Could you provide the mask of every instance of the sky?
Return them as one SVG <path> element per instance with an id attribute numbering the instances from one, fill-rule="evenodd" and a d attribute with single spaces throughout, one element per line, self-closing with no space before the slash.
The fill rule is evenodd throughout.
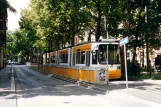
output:
<path id="1" fill-rule="evenodd" d="M 10 4 L 10 5 L 16 9 L 17 13 L 14 13 L 8 12 L 8 30 L 15 30 L 19 28 L 18 21 L 19 21 L 21 9 L 27 7 L 30 1 L 31 0 L 7 0 Z"/>

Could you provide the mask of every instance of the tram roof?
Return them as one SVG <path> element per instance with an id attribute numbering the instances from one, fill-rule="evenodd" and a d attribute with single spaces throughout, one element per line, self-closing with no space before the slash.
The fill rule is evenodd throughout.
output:
<path id="1" fill-rule="evenodd" d="M 88 43 L 111 43 L 111 42 L 119 42 L 120 40 L 117 39 L 100 39 L 99 41 L 90 41 L 90 42 L 83 42 L 83 43 L 79 43 L 80 44 L 71 45 L 63 48 L 64 48 L 60 49 L 57 50 L 58 51 L 58 50 L 62 50 L 67 48 L 71 48 L 76 46 L 84 45 L 84 44 L 88 44 Z M 56 51 L 56 50 L 55 51 Z"/>
<path id="2" fill-rule="evenodd" d="M 78 46 L 90 43 L 107 43 L 105 42 L 109 43 L 114 42 L 119 42 L 121 40 L 115 39 L 102 39 L 98 41 L 86 42 L 80 43 L 73 46 Z M 71 47 L 73 47 L 72 45 Z"/>

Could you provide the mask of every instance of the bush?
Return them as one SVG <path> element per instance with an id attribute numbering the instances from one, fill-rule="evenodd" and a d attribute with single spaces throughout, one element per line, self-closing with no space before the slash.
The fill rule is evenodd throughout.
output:
<path id="1" fill-rule="evenodd" d="M 128 75 L 131 76 L 139 76 L 140 74 L 141 69 L 139 65 L 140 64 L 135 63 L 134 61 L 130 62 L 128 61 L 127 65 L 128 69 Z"/>
<path id="2" fill-rule="evenodd" d="M 141 74 L 139 78 L 142 79 L 150 79 L 149 74 Z"/>
<path id="3" fill-rule="evenodd" d="M 161 75 L 158 75 L 156 74 L 152 76 L 152 79 L 155 80 L 161 80 Z"/>

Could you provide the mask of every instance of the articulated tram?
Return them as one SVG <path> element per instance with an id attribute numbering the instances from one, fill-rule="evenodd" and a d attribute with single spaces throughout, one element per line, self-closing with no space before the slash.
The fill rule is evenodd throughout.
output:
<path id="1" fill-rule="evenodd" d="M 47 70 L 52 73 L 58 75 L 82 81 L 84 81 L 97 84 L 107 84 L 109 78 L 110 79 L 114 79 L 121 78 L 121 71 L 120 58 L 119 41 L 114 39 L 106 39 L 108 40 L 104 40 L 97 42 L 91 42 L 79 44 L 72 47 L 67 48 L 48 53 L 46 56 L 44 53 L 44 59 L 45 61 L 47 57 L 49 63 L 45 63 L 43 64 L 44 70 Z"/>

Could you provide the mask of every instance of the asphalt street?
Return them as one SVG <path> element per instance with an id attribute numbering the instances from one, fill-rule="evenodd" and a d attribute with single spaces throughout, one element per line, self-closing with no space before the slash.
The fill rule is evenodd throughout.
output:
<path id="1" fill-rule="evenodd" d="M 10 67 L 8 67 L 0 71 L 0 107 L 16 107 L 16 101 L 15 90 L 14 92 L 11 88 L 11 71 Z"/>
<path id="2" fill-rule="evenodd" d="M 68 82 L 63 81 L 50 77 L 39 72 L 33 70 L 26 66 L 15 65 L 13 71 L 14 71 L 15 79 L 16 98 L 15 99 L 14 94 L 10 90 L 12 83 L 10 79 L 8 77 L 10 71 L 10 67 L 3 69 L 5 70 L 0 71 L 0 107 L 91 107 L 143 107 L 159 107 L 161 106 L 157 103 L 151 102 L 144 100 L 131 96 L 127 96 L 127 94 L 123 94 L 116 91 L 106 92 L 108 93 L 102 93 L 97 91 L 84 88 Z"/>

